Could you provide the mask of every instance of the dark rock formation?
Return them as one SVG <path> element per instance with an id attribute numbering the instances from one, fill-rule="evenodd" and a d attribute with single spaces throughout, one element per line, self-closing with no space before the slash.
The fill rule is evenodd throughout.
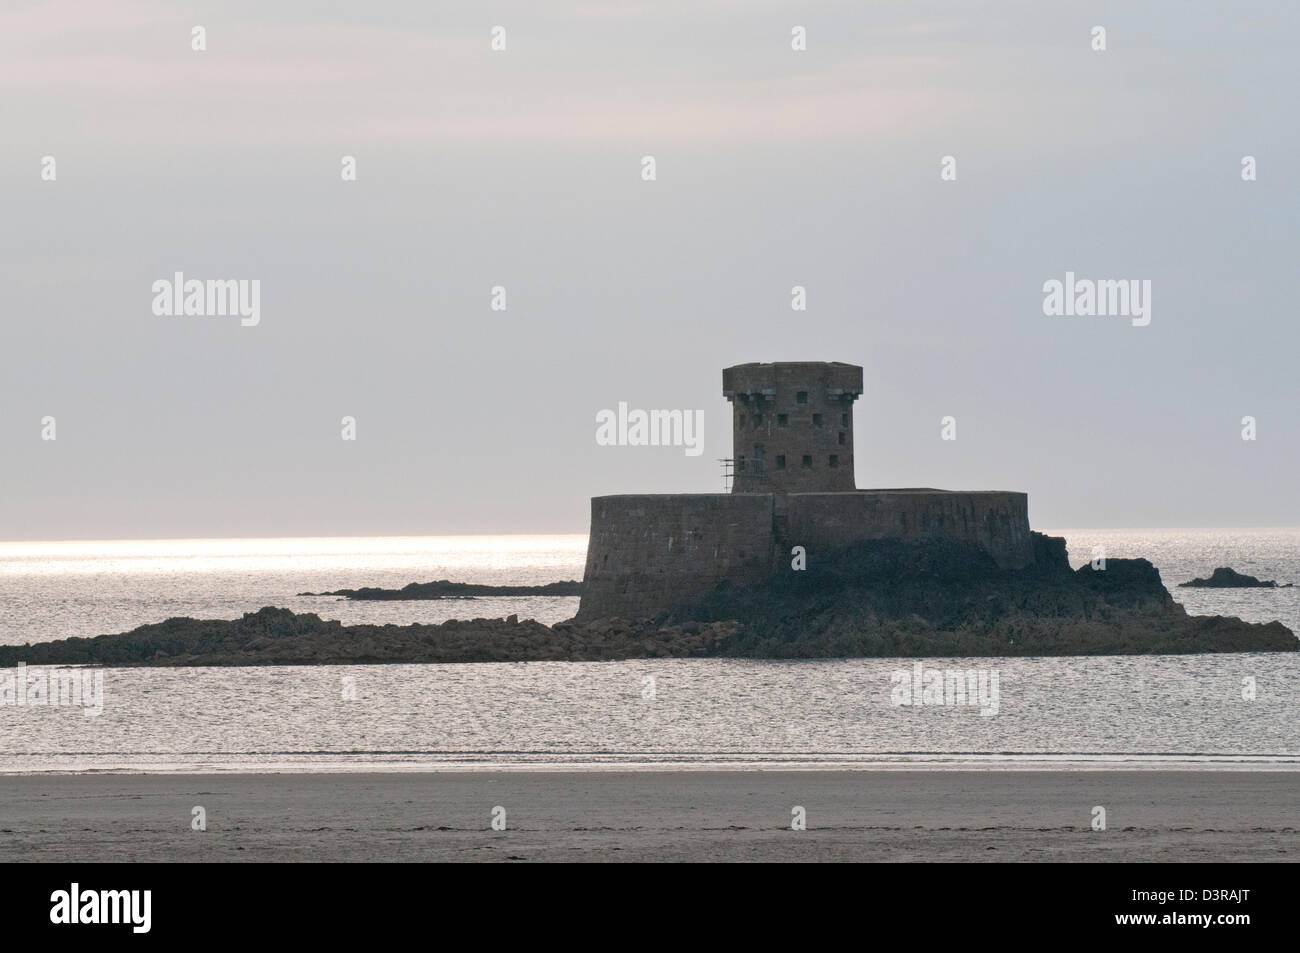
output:
<path id="1" fill-rule="evenodd" d="M 175 618 L 121 634 L 0 648 L 0 665 L 28 664 L 185 665 L 313 664 L 617 659 L 663 657 L 803 658 L 1159 654 L 1298 650 L 1300 642 L 1282 623 L 1250 624 L 1235 618 L 1190 616 L 1171 597 L 1152 564 L 1143 559 L 1109 559 L 1105 571 L 1069 568 L 1064 540 L 1033 533 L 1034 562 L 1028 569 L 1002 569 L 984 548 L 959 541 L 865 541 L 839 551 L 809 552 L 806 571 L 787 570 L 760 584 L 737 588 L 723 583 L 699 603 L 639 623 L 617 619 L 550 625 L 515 618 L 451 621 L 436 625 L 344 625 L 284 609 L 264 608 L 232 622 Z"/>
<path id="2" fill-rule="evenodd" d="M 1064 540 L 1033 533 L 1035 562 L 1028 570 L 1001 570 L 982 549 L 957 542 L 868 541 L 833 554 L 809 554 L 807 571 L 782 573 L 764 585 L 739 588 L 720 587 L 703 602 L 667 615 L 666 621 L 730 619 L 740 622 L 740 632 L 725 646 L 729 655 L 757 657 L 985 656 L 1103 654 L 1168 654 L 1247 651 L 1297 651 L 1300 642 L 1282 623 L 1250 624 L 1235 618 L 1190 616 L 1171 598 L 1155 568 L 1145 559 L 1109 559 L 1104 571 L 1070 570 Z"/>
<path id="3" fill-rule="evenodd" d="M 1272 580 L 1262 581 L 1255 577 L 1238 573 L 1227 567 L 1220 567 L 1215 569 L 1209 578 L 1196 578 L 1188 582 L 1179 584 L 1179 587 L 1210 588 L 1289 588 L 1291 584 L 1279 587 L 1278 583 Z"/>
<path id="4" fill-rule="evenodd" d="M 563 581 L 537 586 L 497 586 L 451 582 L 446 580 L 425 583 L 411 583 L 398 590 L 369 587 L 357 589 L 342 589 L 330 592 L 314 593 L 306 592 L 297 594 L 303 596 L 342 596 L 355 600 L 415 600 L 470 599 L 481 596 L 579 596 L 582 584 L 576 580 Z"/>
<path id="5" fill-rule="evenodd" d="M 516 617 L 447 622 L 436 625 L 344 625 L 309 613 L 297 614 L 287 609 L 267 607 L 233 621 L 176 618 L 138 628 L 128 633 L 0 648 L 0 665 L 31 664 L 100 664 L 114 666 L 252 665 L 485 662 L 531 660 L 595 660 L 658 657 L 684 657 L 718 653 L 719 645 L 735 633 L 735 623 L 663 625 L 633 624 L 616 619 L 581 625 L 562 623 L 552 627 Z"/>

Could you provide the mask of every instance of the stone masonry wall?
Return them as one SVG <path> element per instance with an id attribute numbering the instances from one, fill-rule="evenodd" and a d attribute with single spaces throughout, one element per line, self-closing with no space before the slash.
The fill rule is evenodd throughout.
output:
<path id="1" fill-rule="evenodd" d="M 791 546 L 804 545 L 813 559 L 818 549 L 839 548 L 858 540 L 955 538 L 979 544 L 1006 568 L 1020 568 L 1033 562 L 1026 494 L 1011 492 L 953 492 L 937 490 L 867 490 L 843 493 L 630 495 L 598 497 L 592 500 L 591 532 L 578 619 L 585 620 L 607 617 L 646 618 L 700 598 L 724 579 L 741 586 L 761 581 L 788 564 Z"/>
<path id="2" fill-rule="evenodd" d="M 769 494 L 608 495 L 592 499 L 591 528 L 578 620 L 617 616 L 629 619 L 648 618 L 666 609 L 698 599 L 726 578 L 740 584 L 758 583 L 774 572 L 772 530 L 773 497 Z"/>
<path id="3" fill-rule="evenodd" d="M 1001 491 L 862 490 L 849 493 L 790 494 L 786 497 L 785 542 L 809 548 L 840 548 L 865 539 L 897 539 L 910 540 L 953 539 L 976 544 L 988 551 L 1002 568 L 1022 568 L 1034 562 L 1025 493 Z"/>
<path id="4" fill-rule="evenodd" d="M 734 471 L 733 492 L 744 493 L 851 491 L 854 487 L 853 404 L 862 390 L 862 367 L 834 362 L 787 362 L 737 365 L 723 370 L 723 393 L 732 404 Z"/>

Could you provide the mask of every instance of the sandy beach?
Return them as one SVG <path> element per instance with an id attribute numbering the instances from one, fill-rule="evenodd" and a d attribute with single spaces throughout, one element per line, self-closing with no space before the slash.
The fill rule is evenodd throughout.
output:
<path id="1" fill-rule="evenodd" d="M 387 774 L 32 775 L 0 777 L 0 847 L 10 861 L 1103 861 L 1292 861 L 1300 859 L 1300 773 L 1258 771 L 619 771 L 494 771 Z M 790 830 L 793 807 L 806 808 L 807 830 Z M 1091 830 L 1093 807 L 1106 807 L 1106 831 Z M 190 830 L 195 806 L 205 808 L 207 831 Z M 506 831 L 490 829 L 495 807 L 505 808 Z"/>

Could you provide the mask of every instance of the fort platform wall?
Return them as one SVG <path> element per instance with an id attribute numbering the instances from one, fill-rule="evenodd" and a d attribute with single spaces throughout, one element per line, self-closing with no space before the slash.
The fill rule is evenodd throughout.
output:
<path id="1" fill-rule="evenodd" d="M 958 539 L 982 546 L 1005 568 L 1022 568 L 1034 561 L 1025 494 L 1016 492 L 907 489 L 831 493 L 618 495 L 593 498 L 590 536 L 578 619 L 585 620 L 616 616 L 632 619 L 647 618 L 699 599 L 724 580 L 740 586 L 761 582 L 789 563 L 791 546 L 803 545 L 813 559 L 817 550 L 843 547 L 863 539 Z"/>
<path id="2" fill-rule="evenodd" d="M 762 581 L 775 571 L 772 525 L 773 494 L 717 494 L 623 495 L 592 498 L 590 536 L 578 619 L 617 617 L 632 619 L 648 617 L 702 597 L 725 579 L 742 585 Z"/>
<path id="3" fill-rule="evenodd" d="M 913 490 L 860 490 L 852 492 L 791 494 L 786 497 L 787 505 L 785 541 L 809 548 L 840 548 L 861 540 L 898 539 L 913 541 L 949 539 L 976 544 L 986 550 L 1003 569 L 1023 568 L 1034 562 L 1026 494 L 1006 491 L 952 491 L 917 489 Z"/>

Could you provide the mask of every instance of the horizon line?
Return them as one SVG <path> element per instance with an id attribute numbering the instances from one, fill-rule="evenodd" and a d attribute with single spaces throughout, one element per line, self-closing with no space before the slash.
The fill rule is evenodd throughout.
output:
<path id="1" fill-rule="evenodd" d="M 220 536 L 184 536 L 28 538 L 0 539 L 0 546 L 50 543 L 65 544 L 175 542 L 306 540 L 417 539 L 537 538 L 561 536 L 584 536 L 590 534 L 587 530 L 566 532 L 409 534 L 349 534 L 252 536 L 244 535 Z M 1034 530 L 1045 534 L 1069 532 L 1189 532 L 1224 531 L 1300 531 L 1300 525 L 1239 525 L 1235 526 L 1078 526 L 1056 527 L 1049 530 Z"/>

